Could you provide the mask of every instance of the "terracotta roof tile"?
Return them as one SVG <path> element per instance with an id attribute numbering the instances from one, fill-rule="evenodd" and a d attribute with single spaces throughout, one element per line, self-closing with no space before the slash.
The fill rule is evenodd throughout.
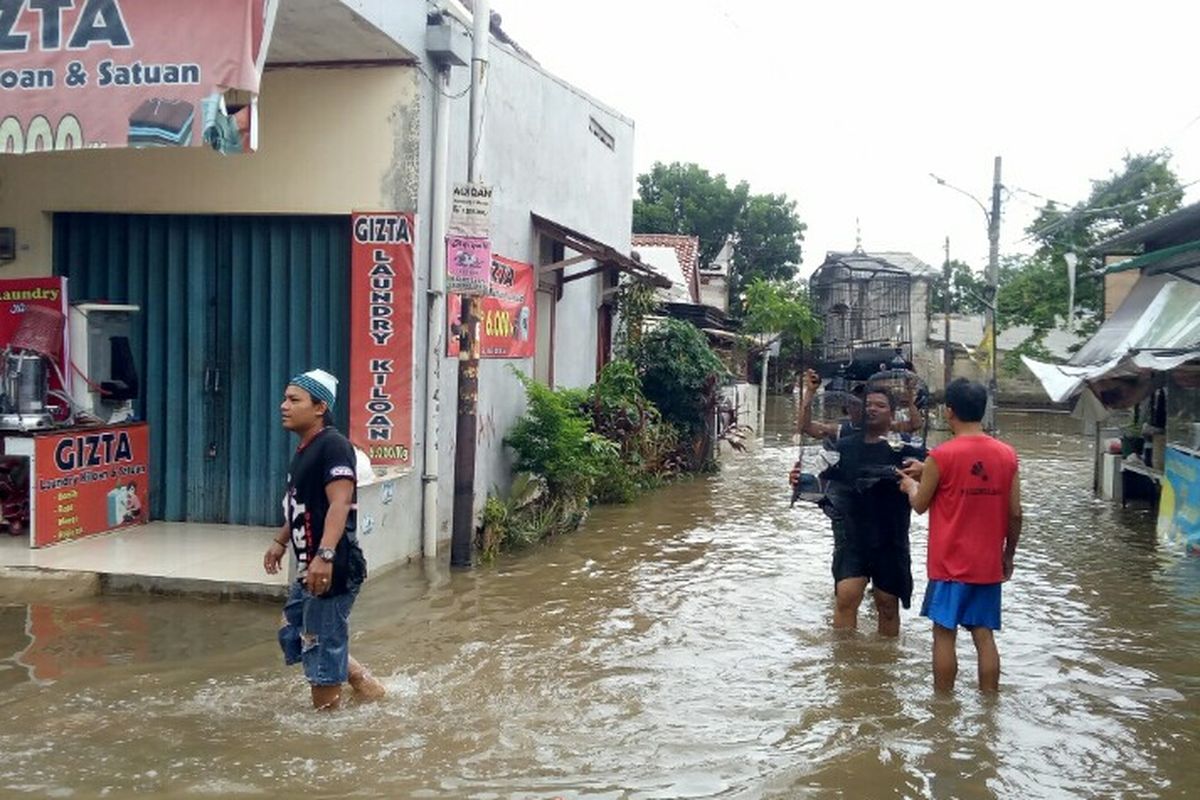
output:
<path id="1" fill-rule="evenodd" d="M 675 249 L 682 272 L 689 285 L 688 292 L 693 293 L 692 287 L 697 286 L 697 281 L 699 250 L 699 237 L 679 234 L 643 234 L 635 233 L 632 237 L 632 248 L 645 247 L 671 247 Z"/>

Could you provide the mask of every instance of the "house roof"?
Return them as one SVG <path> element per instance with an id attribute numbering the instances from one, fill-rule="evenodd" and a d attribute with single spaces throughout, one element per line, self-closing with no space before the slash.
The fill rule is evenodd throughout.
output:
<path id="1" fill-rule="evenodd" d="M 644 262 L 652 266 L 672 280 L 687 298 L 693 303 L 698 302 L 698 273 L 699 237 L 674 234 L 633 234 L 632 245 Z"/>
<path id="2" fill-rule="evenodd" d="M 1195 203 L 1141 224 L 1125 232 L 1099 243 L 1092 248 L 1092 252 L 1102 255 L 1137 252 L 1138 248 L 1153 240 L 1169 239 L 1174 240 L 1182 238 L 1195 239 L 1196 235 L 1187 235 L 1200 225 L 1200 203 Z"/>
<path id="3" fill-rule="evenodd" d="M 860 250 L 847 252 L 829 251 L 823 265 L 841 263 L 852 268 L 862 268 L 878 271 L 890 271 L 901 272 L 917 278 L 937 278 L 938 270 L 910 253 L 898 251 L 887 251 L 867 252 Z"/>

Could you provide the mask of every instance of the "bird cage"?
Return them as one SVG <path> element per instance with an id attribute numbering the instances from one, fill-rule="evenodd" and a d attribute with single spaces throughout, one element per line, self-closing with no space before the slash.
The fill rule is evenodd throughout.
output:
<path id="1" fill-rule="evenodd" d="M 845 254 L 831 254 L 812 276 L 809 285 L 814 310 L 823 323 L 822 332 L 814 348 L 819 371 L 828 376 L 841 370 L 851 377 L 862 380 L 879 371 L 880 365 L 889 363 L 898 349 L 905 360 L 912 360 L 911 296 L 913 279 L 909 273 L 883 259 L 859 252 Z"/>

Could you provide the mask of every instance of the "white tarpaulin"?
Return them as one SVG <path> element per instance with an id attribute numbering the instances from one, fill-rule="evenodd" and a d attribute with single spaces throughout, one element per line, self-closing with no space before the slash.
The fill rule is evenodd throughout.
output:
<path id="1" fill-rule="evenodd" d="M 1023 356 L 1023 361 L 1040 381 L 1052 401 L 1062 402 L 1076 395 L 1084 386 L 1093 381 L 1138 376 L 1147 371 L 1167 371 L 1200 357 L 1200 286 L 1170 275 L 1143 276 L 1133 288 L 1123 304 L 1067 364 L 1059 365 L 1044 363 Z"/>

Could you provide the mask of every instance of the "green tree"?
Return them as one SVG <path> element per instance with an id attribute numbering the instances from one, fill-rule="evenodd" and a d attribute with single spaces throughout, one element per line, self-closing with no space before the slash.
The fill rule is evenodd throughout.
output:
<path id="1" fill-rule="evenodd" d="M 779 375 L 798 370 L 803 362 L 804 350 L 822 330 L 820 320 L 814 315 L 807 288 L 791 281 L 769 281 L 754 277 L 743 294 L 742 330 L 746 333 L 759 336 L 761 345 L 766 345 L 765 335 L 780 334 L 780 355 L 777 361 Z"/>
<path id="2" fill-rule="evenodd" d="M 633 203 L 633 228 L 635 233 L 664 233 L 694 235 L 700 240 L 699 262 L 703 265 L 711 264 L 727 241 L 732 241 L 733 247 L 730 281 L 730 308 L 738 313 L 740 293 L 756 278 L 786 280 L 794 277 L 802 258 L 801 246 L 806 226 L 798 217 L 796 203 L 783 194 L 751 194 L 745 180 L 730 186 L 724 174 L 713 175 L 697 164 L 676 162 L 669 165 L 658 162 L 646 173 L 638 176 L 638 196 Z"/>
<path id="3" fill-rule="evenodd" d="M 1169 151 L 1125 155 L 1121 168 L 1102 180 L 1094 180 L 1088 198 L 1067 209 L 1049 200 L 1025 232 L 1038 246 L 1033 256 L 1007 259 L 1000 268 L 997 304 L 998 328 L 1031 325 L 1034 333 L 1013 352 L 1048 357 L 1042 342 L 1046 333 L 1067 318 L 1070 291 L 1066 253 L 1075 253 L 1079 263 L 1075 287 L 1076 330 L 1084 333 L 1098 325 L 1102 299 L 1102 283 L 1089 273 L 1085 253 L 1104 240 L 1179 208 L 1184 193 L 1170 164 Z M 1016 360 L 1010 357 L 1005 365 L 1015 369 Z"/>
<path id="4" fill-rule="evenodd" d="M 756 278 L 746 288 L 743 303 L 743 331 L 750 334 L 769 334 L 780 333 L 793 338 L 807 345 L 821 332 L 820 321 L 814 316 L 806 287 L 792 282 L 772 281 Z"/>
<path id="5" fill-rule="evenodd" d="M 1063 208 L 1052 200 L 1046 203 L 1026 232 L 1038 244 L 1037 255 L 1044 258 L 1058 259 L 1067 252 L 1082 253 L 1102 241 L 1179 208 L 1184 195 L 1177 176 L 1171 167 L 1169 150 L 1139 154 L 1125 154 L 1120 171 L 1114 171 L 1105 179 L 1092 181 L 1092 190 L 1086 199 L 1069 208 Z"/>
<path id="6" fill-rule="evenodd" d="M 956 314 L 978 314 L 986 311 L 986 299 L 988 295 L 988 288 L 984 276 L 972 270 L 970 266 L 961 261 L 950 260 L 951 271 L 949 287 L 950 311 Z M 930 306 L 931 313 L 938 314 L 944 312 L 947 289 L 947 284 L 943 273 L 931 285 Z"/>
<path id="7" fill-rule="evenodd" d="M 740 298 L 744 290 L 756 280 L 775 281 L 788 281 L 795 277 L 802 255 L 801 245 L 806 227 L 800 220 L 796 211 L 796 202 L 785 195 L 765 194 L 749 196 L 738 217 L 735 232 L 730 288 L 731 298 Z"/>
<path id="8" fill-rule="evenodd" d="M 638 233 L 661 233 L 695 235 L 700 239 L 699 263 L 707 265 L 713 261 L 728 238 L 733 235 L 738 217 L 749 196 L 749 186 L 743 181 L 731 187 L 723 174 L 713 175 L 695 163 L 684 164 L 677 162 L 667 165 L 657 161 L 649 172 L 638 176 L 638 196 L 633 202 L 633 232 Z"/>

